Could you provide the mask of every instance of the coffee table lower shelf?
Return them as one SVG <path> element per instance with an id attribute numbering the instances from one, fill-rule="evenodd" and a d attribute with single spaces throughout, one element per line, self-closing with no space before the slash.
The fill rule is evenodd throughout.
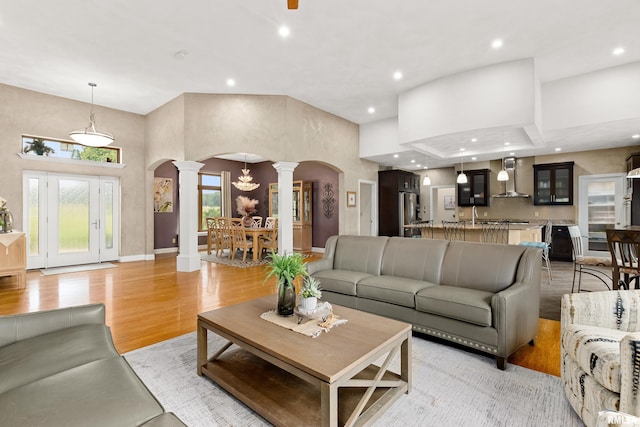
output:
<path id="1" fill-rule="evenodd" d="M 201 367 L 201 372 L 266 419 L 277 426 L 322 426 L 321 407 L 321 384 L 308 382 L 280 368 L 241 348 L 232 347 L 213 361 L 209 361 Z M 378 387 L 353 425 L 364 425 L 373 420 L 398 398 L 407 391 L 407 385 L 397 373 L 386 371 L 381 379 L 394 383 L 396 387 Z M 368 386 L 360 387 L 341 387 L 338 392 L 338 425 L 345 425 L 366 391 Z M 373 380 L 380 367 L 371 365 L 351 379 Z"/>

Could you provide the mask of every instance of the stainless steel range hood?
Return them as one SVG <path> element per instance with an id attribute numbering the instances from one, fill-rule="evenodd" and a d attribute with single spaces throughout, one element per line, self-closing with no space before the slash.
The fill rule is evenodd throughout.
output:
<path id="1" fill-rule="evenodd" d="M 497 198 L 529 198 L 530 195 L 523 193 L 517 192 L 516 187 L 516 180 L 517 176 L 516 171 L 516 158 L 512 157 L 504 158 L 504 166 L 507 173 L 509 177 L 508 181 L 503 182 L 505 186 L 505 192 L 497 194 L 492 195 L 492 197 Z"/>

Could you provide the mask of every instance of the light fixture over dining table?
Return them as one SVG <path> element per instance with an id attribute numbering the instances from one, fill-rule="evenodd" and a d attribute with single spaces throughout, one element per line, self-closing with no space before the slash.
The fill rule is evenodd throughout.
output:
<path id="1" fill-rule="evenodd" d="M 253 181 L 253 176 L 249 175 L 250 171 L 247 167 L 246 158 L 245 154 L 245 165 L 241 172 L 244 174 L 238 177 L 238 181 L 232 182 L 232 183 L 238 190 L 243 191 L 251 191 L 256 189 L 261 185 L 258 183 L 251 182 Z"/>

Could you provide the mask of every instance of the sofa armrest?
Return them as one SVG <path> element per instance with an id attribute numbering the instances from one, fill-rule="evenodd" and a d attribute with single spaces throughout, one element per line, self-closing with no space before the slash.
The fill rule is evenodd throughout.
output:
<path id="1" fill-rule="evenodd" d="M 640 331 L 626 335 L 621 341 L 620 346 L 621 378 L 620 407 L 620 411 L 637 416 L 640 414 Z"/>
<path id="2" fill-rule="evenodd" d="M 0 347 L 22 340 L 60 330 L 74 326 L 85 324 L 105 324 L 105 305 L 100 303 L 31 313 L 20 314 L 5 316 L 0 316 Z"/>
<path id="3" fill-rule="evenodd" d="M 329 270 L 333 269 L 333 259 L 322 259 L 316 261 L 310 262 L 306 264 L 306 269 L 308 274 L 311 275 L 319 271 L 325 270 Z"/>
<path id="4" fill-rule="evenodd" d="M 498 351 L 505 355 L 509 355 L 523 344 L 532 340 L 537 336 L 539 316 L 540 283 L 538 274 L 538 281 L 533 280 L 522 282 L 517 282 L 492 297 L 492 308 L 494 324 L 498 334 Z"/>

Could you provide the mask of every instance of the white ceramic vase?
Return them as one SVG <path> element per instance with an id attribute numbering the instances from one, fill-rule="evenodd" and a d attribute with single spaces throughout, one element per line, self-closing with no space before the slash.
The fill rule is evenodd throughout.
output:
<path id="1" fill-rule="evenodd" d="M 302 311 L 309 312 L 314 311 L 317 307 L 317 298 L 315 297 L 306 297 L 308 298 L 301 297 L 300 300 L 300 308 Z"/>

